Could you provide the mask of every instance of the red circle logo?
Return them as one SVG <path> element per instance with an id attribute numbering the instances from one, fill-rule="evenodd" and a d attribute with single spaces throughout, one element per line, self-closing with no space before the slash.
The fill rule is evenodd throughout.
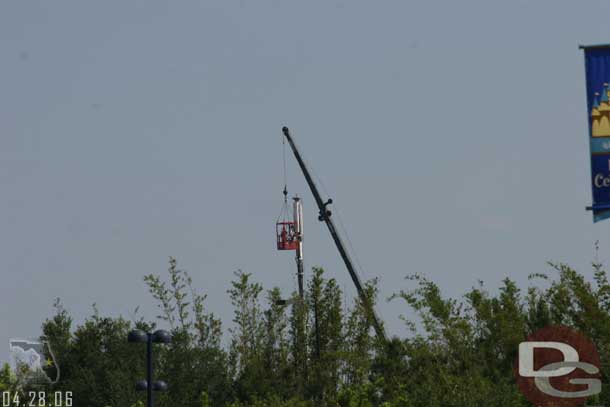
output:
<path id="1" fill-rule="evenodd" d="M 538 407 L 574 407 L 583 405 L 589 397 L 600 392 L 601 388 L 600 358 L 596 348 L 592 341 L 574 329 L 563 326 L 548 326 L 537 331 L 528 336 L 527 340 L 519 345 L 519 350 L 514 367 L 514 371 L 519 389 L 531 403 Z"/>

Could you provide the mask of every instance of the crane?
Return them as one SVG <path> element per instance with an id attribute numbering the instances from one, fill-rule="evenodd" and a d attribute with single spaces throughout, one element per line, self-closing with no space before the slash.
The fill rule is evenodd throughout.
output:
<path id="1" fill-rule="evenodd" d="M 379 317 L 376 312 L 370 300 L 364 291 L 360 278 L 356 270 L 331 217 L 332 213 L 327 207 L 332 203 L 332 198 L 324 202 L 311 175 L 296 146 L 288 128 L 284 126 L 282 131 L 290 146 L 299 165 L 319 209 L 319 214 L 318 219 L 325 222 L 333 240 L 356 288 L 363 304 L 368 313 L 378 339 L 384 343 L 388 343 L 386 333 Z"/>

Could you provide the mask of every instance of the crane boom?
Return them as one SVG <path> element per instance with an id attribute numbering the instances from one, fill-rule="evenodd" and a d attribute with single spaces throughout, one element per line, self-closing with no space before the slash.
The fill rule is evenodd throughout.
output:
<path id="1" fill-rule="evenodd" d="M 356 270 L 337 230 L 331 217 L 331 213 L 326 207 L 332 203 L 332 199 L 328 199 L 325 203 L 322 199 L 316 185 L 293 140 L 287 127 L 283 127 L 282 130 L 284 135 L 288 141 L 291 148 L 313 195 L 320 212 L 318 219 L 325 222 L 339 252 L 341 256 L 363 303 L 368 312 L 377 336 L 381 340 L 387 344 L 387 337 L 383 326 L 369 299 L 364 292 L 360 278 Z"/>

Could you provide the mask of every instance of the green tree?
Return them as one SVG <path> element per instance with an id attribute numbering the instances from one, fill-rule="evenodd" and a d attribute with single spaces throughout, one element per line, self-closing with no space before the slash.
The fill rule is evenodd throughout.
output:
<path id="1" fill-rule="evenodd" d="M 250 281 L 251 274 L 240 271 L 235 273 L 236 279 L 231 282 L 231 288 L 227 291 L 234 307 L 234 316 L 233 320 L 235 327 L 229 330 L 232 336 L 229 354 L 230 374 L 234 381 L 234 388 L 238 399 L 245 401 L 268 395 L 271 390 L 264 367 L 264 342 L 265 326 L 259 298 L 263 289 L 261 285 Z"/>
<path id="2" fill-rule="evenodd" d="M 289 371 L 287 387 L 293 396 L 305 399 L 305 390 L 308 379 L 308 332 L 310 331 L 309 320 L 309 310 L 307 301 L 303 300 L 294 292 L 291 299 L 292 303 L 289 320 L 289 355 L 291 368 Z"/>
<path id="3" fill-rule="evenodd" d="M 275 393 L 283 399 L 290 397 L 290 392 L 291 388 L 289 380 L 291 365 L 289 360 L 289 356 L 288 319 L 286 313 L 286 302 L 282 300 L 279 288 L 274 288 L 268 292 L 267 298 L 268 302 L 268 307 L 264 314 L 265 333 L 264 334 L 264 368 L 266 372 L 266 379 Z"/>
<path id="4" fill-rule="evenodd" d="M 307 295 L 308 308 L 312 311 L 310 315 L 311 320 L 309 324 L 312 331 L 309 335 L 310 341 L 309 345 L 310 357 L 309 394 L 316 402 L 325 405 L 336 400 L 339 384 L 339 378 L 343 348 L 343 317 L 341 297 L 341 291 L 333 278 L 327 281 L 323 277 L 324 270 L 320 268 L 314 268 L 312 278 L 309 283 Z"/>
<path id="5" fill-rule="evenodd" d="M 368 383 L 372 364 L 375 353 L 375 339 L 371 334 L 372 325 L 367 306 L 369 304 L 375 305 L 377 293 L 377 281 L 373 280 L 365 284 L 364 292 L 368 300 L 365 304 L 361 297 L 357 296 L 345 322 L 345 344 L 344 348 L 345 356 L 345 360 L 343 372 L 345 384 L 349 386 L 355 385 L 360 386 Z"/>
<path id="6" fill-rule="evenodd" d="M 175 258 L 169 257 L 168 281 L 163 281 L 160 276 L 147 275 L 144 279 L 160 310 L 159 319 L 169 324 L 173 340 L 169 346 L 158 348 L 158 377 L 171 383 L 168 392 L 158 395 L 158 403 L 161 407 L 178 405 L 197 407 L 201 405 L 201 395 L 203 391 L 217 406 L 230 400 L 230 381 L 227 370 L 227 356 L 220 344 L 222 334 L 221 323 L 211 312 L 207 312 L 205 305 L 206 296 L 198 293 L 193 286 L 192 279 L 186 271 L 179 268 Z"/>

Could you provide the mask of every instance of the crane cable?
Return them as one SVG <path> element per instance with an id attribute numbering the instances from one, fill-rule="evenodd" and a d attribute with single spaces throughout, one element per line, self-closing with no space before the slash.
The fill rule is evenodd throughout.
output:
<path id="1" fill-rule="evenodd" d="M 286 154 L 286 146 L 285 139 L 286 138 L 282 137 L 283 153 L 283 170 L 284 186 L 284 190 L 283 190 L 285 205 L 287 202 L 287 193 L 288 195 L 287 186 L 287 175 Z"/>
<path id="2" fill-rule="evenodd" d="M 338 225 L 343 235 L 346 239 L 348 246 L 348 253 L 350 253 L 355 261 L 356 268 L 367 283 L 372 279 L 367 271 L 362 265 L 357 254 L 346 227 L 345 226 L 340 215 L 340 209 L 336 202 L 333 202 L 333 213 L 335 214 L 338 221 Z M 301 153 L 305 162 L 324 193 L 328 198 L 330 195 L 321 177 L 317 173 L 305 155 Z"/>
<path id="3" fill-rule="evenodd" d="M 287 176 L 286 153 L 286 145 L 284 137 L 282 137 L 282 145 L 283 149 L 282 153 L 283 155 L 283 174 L 284 188 L 282 192 L 284 196 L 284 202 L 280 213 L 277 219 L 276 223 L 280 221 L 284 222 L 286 221 L 286 217 L 288 213 L 288 206 L 287 197 L 288 193 L 287 186 Z"/>

